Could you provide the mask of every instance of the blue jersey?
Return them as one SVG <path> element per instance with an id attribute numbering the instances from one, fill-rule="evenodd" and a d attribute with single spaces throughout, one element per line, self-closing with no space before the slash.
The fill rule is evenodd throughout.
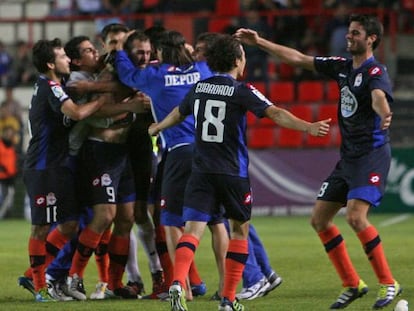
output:
<path id="1" fill-rule="evenodd" d="M 116 68 L 121 82 L 130 87 L 138 89 L 148 95 L 152 101 L 153 112 L 155 121 L 158 122 L 162 120 L 180 103 L 191 88 L 195 83 L 212 75 L 210 70 L 205 62 L 198 62 L 182 67 L 177 67 L 167 64 L 150 65 L 143 69 L 135 67 L 124 51 L 118 51 L 116 57 Z M 169 148 L 182 144 L 194 143 L 194 116 L 190 116 L 180 124 L 165 130 L 161 134 L 164 147 Z"/>
<path id="2" fill-rule="evenodd" d="M 248 152 L 246 142 L 246 112 L 249 110 L 259 117 L 263 117 L 265 109 L 272 105 L 261 93 L 252 86 L 236 80 L 228 75 L 216 75 L 196 84 L 180 105 L 180 113 L 184 115 L 193 114 L 196 118 L 196 144 L 193 161 L 193 171 L 202 173 L 223 174 L 242 177 L 248 177 Z"/>
<path id="3" fill-rule="evenodd" d="M 338 113 L 338 118 L 340 130 L 342 138 L 341 151 L 342 157 L 351 158 L 363 155 L 389 142 L 389 135 L 388 130 L 381 130 L 380 125 L 380 116 L 373 110 L 372 105 L 371 91 L 375 89 L 381 89 L 385 93 L 389 104 L 393 101 L 391 85 L 389 77 L 386 68 L 376 61 L 374 57 L 369 58 L 358 69 L 353 69 L 352 64 L 352 60 L 339 57 L 315 57 L 314 62 L 316 70 L 329 76 L 337 81 L 340 89 L 340 97 Z"/>
<path id="4" fill-rule="evenodd" d="M 32 169 L 41 170 L 61 166 L 66 163 L 68 152 L 68 136 L 71 122 L 61 111 L 62 104 L 69 98 L 60 84 L 53 81 L 42 75 L 41 74 L 36 83 L 29 111 L 29 128 L 31 136 L 27 152 L 24 169 Z"/>

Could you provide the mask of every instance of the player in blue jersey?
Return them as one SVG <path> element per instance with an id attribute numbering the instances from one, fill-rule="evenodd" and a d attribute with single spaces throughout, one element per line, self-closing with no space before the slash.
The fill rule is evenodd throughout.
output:
<path id="1" fill-rule="evenodd" d="M 337 81 L 340 91 L 340 99 L 338 105 L 338 116 L 342 142 L 340 152 L 341 158 L 330 176 L 322 183 L 312 215 L 311 222 L 342 282 L 344 289 L 336 301 L 331 305 L 331 309 L 340 309 L 367 293 L 368 288 L 356 271 L 347 252 L 344 240 L 339 230 L 333 222 L 333 218 L 342 207 L 346 206 L 346 219 L 358 237 L 380 284 L 380 288 L 373 309 L 380 309 L 390 304 L 401 291 L 399 283 L 394 279 L 386 259 L 378 231 L 368 220 L 367 215 L 371 207 L 378 207 L 383 196 L 391 159 L 388 129 L 391 123 L 392 116 L 390 105 L 393 101 L 391 85 L 386 68 L 375 59 L 373 52 L 382 41 L 383 27 L 376 17 L 365 15 L 351 15 L 349 27 L 346 36 L 348 50 L 352 56 L 351 60 L 340 57 L 313 57 L 287 47 L 272 43 L 260 37 L 253 30 L 239 29 L 235 35 L 245 43 L 254 44 L 291 65 L 322 73 Z"/>
<path id="2" fill-rule="evenodd" d="M 47 292 L 45 276 L 45 269 L 48 264 L 68 240 L 76 234 L 79 214 L 79 206 L 75 189 L 74 176 L 68 164 L 68 135 L 73 122 L 87 117 L 99 109 L 105 103 L 104 98 L 89 102 L 81 106 L 76 105 L 65 92 L 62 85 L 62 78 L 70 73 L 69 65 L 70 61 L 63 48 L 59 39 L 52 40 L 40 40 L 33 46 L 33 62 L 40 74 L 36 82 L 29 112 L 30 132 L 31 136 L 24 166 L 24 180 L 30 200 L 31 210 L 32 228 L 29 243 L 29 255 L 37 301 L 47 301 L 52 300 Z M 59 223 L 57 227 L 49 233 L 50 225 L 55 222 Z"/>
<path id="3" fill-rule="evenodd" d="M 156 43 L 156 47 L 159 63 L 154 65 L 149 65 L 144 68 L 136 68 L 123 50 L 122 43 L 117 46 L 118 51 L 116 55 L 116 67 L 121 81 L 128 86 L 141 90 L 151 98 L 153 115 L 155 120 L 161 120 L 176 107 L 195 83 L 204 78 L 211 76 L 211 72 L 205 62 L 194 62 L 191 55 L 185 46 L 185 39 L 180 32 L 173 31 L 166 31 Z M 163 147 L 167 154 L 162 175 L 161 198 L 161 223 L 165 228 L 168 250 L 171 258 L 173 258 L 176 244 L 182 233 L 183 222 L 182 215 L 183 196 L 185 187 L 191 168 L 191 161 L 194 138 L 194 118 L 190 116 L 178 126 L 163 132 L 161 136 Z M 190 282 L 195 285 L 201 284 L 201 280 L 197 273 L 192 273 Z M 187 295 L 192 295 L 190 290 Z"/>
<path id="4" fill-rule="evenodd" d="M 237 294 L 237 298 L 249 300 L 264 296 L 277 287 L 282 283 L 282 279 L 272 268 L 266 251 L 253 225 L 250 223 L 248 236 L 249 248 L 249 253 L 243 273 L 243 286 L 241 292 Z M 219 274 L 219 288 L 212 298 L 214 300 L 221 300 L 220 296 L 223 283 L 225 255 L 227 250 L 228 242 L 228 235 L 224 233 L 228 230 L 222 226 L 209 226 L 209 229 L 213 231 L 212 242 Z M 199 35 L 196 40 L 194 48 L 193 56 L 197 61 L 201 61 L 205 60 L 205 52 L 210 49 L 215 39 L 219 37 L 218 33 L 207 32 Z M 228 221 L 225 226 L 228 228 Z M 214 232 L 213 230 L 219 231 Z"/>
<path id="5" fill-rule="evenodd" d="M 252 198 L 248 172 L 248 154 L 246 142 L 246 112 L 251 111 L 258 117 L 268 117 L 281 126 L 309 133 L 315 136 L 325 136 L 329 131 L 329 119 L 313 123 L 298 118 L 287 111 L 274 105 L 263 95 L 252 86 L 236 80 L 243 75 L 246 62 L 244 50 L 239 41 L 229 35 L 221 35 L 213 44 L 212 48 L 206 51 L 207 65 L 215 73 L 213 77 L 198 82 L 179 105 L 162 122 L 151 125 L 149 133 L 154 135 L 183 121 L 189 115 L 195 115 L 196 139 L 192 162 L 192 172 L 185 191 L 183 217 L 186 222 L 184 232 L 177 245 L 174 269 L 174 282 L 169 291 L 172 311 L 187 310 L 184 291 L 185 277 L 207 223 L 213 215 L 220 212 L 221 205 L 225 210 L 225 216 L 229 218 L 230 226 L 230 239 L 226 257 L 224 283 L 219 310 L 245 310 L 236 298 L 236 289 L 241 277 L 248 254 L 248 244 L 247 240 Z"/>
<path id="6" fill-rule="evenodd" d="M 133 123 L 128 133 L 128 143 L 131 162 L 134 174 L 137 198 L 135 208 L 135 221 L 138 228 L 136 236 L 133 231 L 131 233 L 130 254 L 126 268 L 129 280 L 128 284 L 136 287 L 139 294 L 142 295 L 144 291 L 144 286 L 139 269 L 137 258 L 137 238 L 138 238 L 148 259 L 152 280 L 152 293 L 144 297 L 152 297 L 159 299 L 158 295 L 167 291 L 164 280 L 164 272 L 156 248 L 156 244 L 154 222 L 151 217 L 148 207 L 148 202 L 150 183 L 152 171 L 153 151 L 153 147 L 152 140 L 147 131 L 148 126 L 153 122 L 153 119 L 150 108 L 145 113 L 137 114 L 136 119 Z M 152 49 L 150 38 L 142 31 L 136 31 L 129 36 L 124 45 L 125 50 L 135 66 L 142 68 L 146 67 L 150 63 Z"/>

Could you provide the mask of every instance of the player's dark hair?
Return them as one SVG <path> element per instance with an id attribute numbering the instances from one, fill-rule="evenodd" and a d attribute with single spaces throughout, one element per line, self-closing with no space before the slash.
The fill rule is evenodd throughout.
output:
<path id="1" fill-rule="evenodd" d="M 214 72 L 225 73 L 231 71 L 236 65 L 236 60 L 242 58 L 242 54 L 241 43 L 236 39 L 232 36 L 227 34 L 222 34 L 215 40 L 210 48 L 206 50 L 205 55 L 209 68 Z"/>
<path id="2" fill-rule="evenodd" d="M 383 34 L 383 26 L 380 22 L 376 16 L 369 15 L 363 14 L 352 14 L 349 19 L 350 22 L 357 22 L 362 25 L 366 32 L 368 36 L 372 35 L 376 35 L 377 39 L 373 42 L 372 49 L 375 50 L 379 45 L 381 41 Z"/>
<path id="3" fill-rule="evenodd" d="M 112 23 L 107 25 L 102 29 L 101 33 L 101 37 L 103 41 L 105 41 L 109 33 L 115 32 L 113 33 L 125 32 L 125 33 L 129 31 L 129 29 L 126 25 L 118 23 Z"/>
<path id="4" fill-rule="evenodd" d="M 210 49 L 213 44 L 217 38 L 221 35 L 220 33 L 210 32 L 205 32 L 200 34 L 199 34 L 196 39 L 196 43 L 200 42 L 204 42 L 206 50 Z"/>
<path id="5" fill-rule="evenodd" d="M 76 36 L 67 42 L 64 48 L 67 55 L 71 60 L 78 59 L 82 58 L 81 57 L 80 44 L 85 41 L 90 41 L 90 38 L 87 36 Z M 70 64 L 70 69 L 74 71 L 79 70 L 79 66 L 75 65 L 72 61 Z"/>
<path id="6" fill-rule="evenodd" d="M 155 25 L 153 26 L 148 28 L 144 30 L 144 32 L 149 38 L 151 43 L 152 51 L 151 60 L 156 60 L 157 58 L 156 48 L 155 47 L 159 41 L 163 33 L 167 31 L 166 28 L 161 25 Z"/>
<path id="7" fill-rule="evenodd" d="M 157 42 L 162 35 L 163 33 L 167 31 L 166 28 L 161 25 L 155 25 L 153 26 L 148 28 L 144 30 L 144 33 L 149 37 L 152 42 Z"/>
<path id="8" fill-rule="evenodd" d="M 139 30 L 138 30 L 129 35 L 129 36 L 124 44 L 124 48 L 127 53 L 130 54 L 133 48 L 133 41 L 136 40 L 143 42 L 148 41 L 150 41 L 150 39 L 143 31 Z"/>
<path id="9" fill-rule="evenodd" d="M 52 40 L 41 40 L 37 41 L 33 47 L 32 51 L 32 55 L 33 63 L 36 69 L 41 73 L 45 73 L 49 70 L 48 63 L 54 63 L 56 58 L 55 49 L 58 48 L 63 48 L 62 43 L 60 39 L 56 38 Z"/>
<path id="10" fill-rule="evenodd" d="M 156 44 L 156 48 L 162 50 L 162 59 L 163 63 L 167 63 L 176 66 L 180 66 L 187 65 L 193 62 L 193 58 L 188 50 L 185 46 L 186 42 L 184 36 L 180 32 L 174 31 L 167 31 L 162 34 L 160 40 Z"/>

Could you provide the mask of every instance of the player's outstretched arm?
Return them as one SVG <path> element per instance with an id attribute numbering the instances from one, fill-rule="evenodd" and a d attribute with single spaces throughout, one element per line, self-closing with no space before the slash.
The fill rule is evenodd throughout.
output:
<path id="1" fill-rule="evenodd" d="M 69 98 L 62 103 L 61 109 L 62 113 L 71 119 L 77 121 L 82 120 L 90 116 L 98 110 L 103 106 L 105 102 L 105 98 L 102 96 L 95 100 L 94 100 L 85 104 L 79 105 L 75 103 Z"/>
<path id="2" fill-rule="evenodd" d="M 330 127 L 331 118 L 315 122 L 309 122 L 305 120 L 299 118 L 294 115 L 288 111 L 284 109 L 273 106 L 269 106 L 265 111 L 265 115 L 274 121 L 274 122 L 283 127 L 305 132 L 306 132 L 313 136 L 324 136 L 328 134 Z"/>
<path id="3" fill-rule="evenodd" d="M 186 116 L 182 115 L 179 111 L 179 109 L 177 105 L 161 122 L 151 124 L 148 130 L 148 132 L 151 136 L 155 136 L 156 135 L 163 130 L 170 127 L 175 125 L 181 122 L 185 119 Z"/>
<path id="4" fill-rule="evenodd" d="M 271 55 L 277 57 L 282 61 L 296 67 L 301 67 L 310 70 L 314 70 L 314 62 L 313 64 L 314 56 L 306 55 L 295 49 L 285 46 L 277 44 L 263 38 L 255 31 L 250 29 L 241 28 L 236 31 L 237 32 L 233 35 L 237 38 L 244 44 L 253 45 L 257 46 Z"/>

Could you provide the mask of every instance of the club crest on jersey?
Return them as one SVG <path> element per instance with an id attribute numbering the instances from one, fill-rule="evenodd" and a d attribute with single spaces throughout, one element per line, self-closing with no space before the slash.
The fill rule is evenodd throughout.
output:
<path id="1" fill-rule="evenodd" d="M 160 201 L 160 208 L 162 208 L 162 209 L 166 208 L 166 201 L 163 197 Z"/>
<path id="2" fill-rule="evenodd" d="M 341 89 L 341 94 L 340 98 L 341 102 L 341 106 L 340 107 L 342 116 L 346 118 L 350 117 L 356 113 L 358 107 L 358 103 L 357 100 L 354 95 L 348 87 L 349 86 L 346 86 Z"/>
<path id="3" fill-rule="evenodd" d="M 368 72 L 370 76 L 381 75 L 382 73 L 382 71 L 380 67 L 376 66 L 371 68 L 370 68 Z"/>
<path id="4" fill-rule="evenodd" d="M 380 174 L 374 172 L 369 175 L 369 183 L 373 185 L 377 186 L 379 185 L 381 180 L 380 175 Z"/>
<path id="5" fill-rule="evenodd" d="M 65 93 L 60 85 L 54 85 L 56 86 L 52 86 L 51 89 L 52 91 L 55 96 L 55 97 L 60 98 L 66 95 L 65 94 Z"/>
<path id="6" fill-rule="evenodd" d="M 252 196 L 250 192 L 246 194 L 245 195 L 244 200 L 244 204 L 247 205 L 251 204 L 252 202 Z"/>
<path id="7" fill-rule="evenodd" d="M 46 197 L 46 201 L 48 206 L 51 205 L 55 205 L 57 200 L 55 194 L 51 192 L 49 193 L 48 193 Z"/>
<path id="8" fill-rule="evenodd" d="M 47 205 L 47 201 L 45 196 L 43 195 L 38 195 L 37 197 L 36 195 L 34 202 L 36 207 L 46 207 Z"/>
<path id="9" fill-rule="evenodd" d="M 109 186 L 112 182 L 112 181 L 109 174 L 106 173 L 101 176 L 101 185 L 104 186 Z"/>
<path id="10" fill-rule="evenodd" d="M 354 87 L 359 87 L 362 83 L 362 73 L 359 73 L 356 77 L 354 83 Z"/>

